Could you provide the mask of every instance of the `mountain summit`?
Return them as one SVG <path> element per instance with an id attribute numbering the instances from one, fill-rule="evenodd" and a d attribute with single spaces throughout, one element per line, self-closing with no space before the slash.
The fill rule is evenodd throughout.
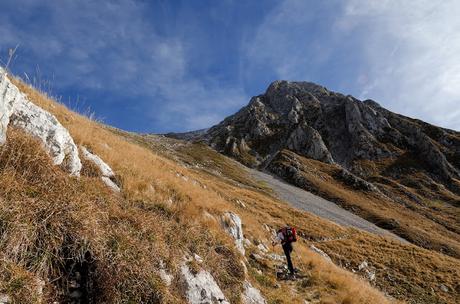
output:
<path id="1" fill-rule="evenodd" d="M 417 156 L 424 167 L 441 179 L 459 178 L 460 174 L 460 133 L 431 125 L 427 123 L 390 112 L 372 100 L 361 101 L 349 95 L 332 92 L 321 86 L 308 82 L 274 81 L 263 95 L 253 97 L 248 105 L 209 130 L 205 137 L 214 148 L 241 161 L 247 165 L 255 167 L 266 167 L 281 150 L 287 149 L 303 156 L 328 163 L 336 163 L 358 175 L 365 176 L 366 172 L 362 167 L 362 160 L 376 161 L 386 159 L 396 159 L 410 153 Z"/>

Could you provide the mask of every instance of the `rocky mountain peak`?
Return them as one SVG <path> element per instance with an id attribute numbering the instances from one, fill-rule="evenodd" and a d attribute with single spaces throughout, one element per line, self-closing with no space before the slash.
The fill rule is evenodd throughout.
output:
<path id="1" fill-rule="evenodd" d="M 278 80 L 271 83 L 267 89 L 265 95 L 273 96 L 276 95 L 286 95 L 299 96 L 304 94 L 323 95 L 328 95 L 330 92 L 324 87 L 311 82 L 301 81 L 294 81 Z"/>
<path id="2" fill-rule="evenodd" d="M 390 112 L 373 100 L 362 101 L 353 97 L 330 91 L 319 85 L 309 82 L 292 82 L 283 80 L 272 82 L 264 94 L 253 97 L 247 106 L 210 129 L 201 137 L 217 150 L 233 157 L 247 165 L 265 169 L 282 149 L 290 150 L 302 156 L 329 163 L 335 163 L 363 178 L 369 172 L 361 166 L 364 161 L 374 161 L 396 160 L 404 155 L 414 157 L 426 171 L 440 179 L 447 180 L 460 177 L 459 161 L 460 157 L 460 133 L 448 130 Z"/>
<path id="3" fill-rule="evenodd" d="M 287 115 L 292 108 L 295 111 L 299 111 L 303 104 L 312 104 L 331 101 L 331 93 L 326 88 L 311 82 L 293 82 L 282 80 L 275 81 L 269 85 L 261 101 L 266 105 L 270 107 L 279 114 L 283 115 Z"/>

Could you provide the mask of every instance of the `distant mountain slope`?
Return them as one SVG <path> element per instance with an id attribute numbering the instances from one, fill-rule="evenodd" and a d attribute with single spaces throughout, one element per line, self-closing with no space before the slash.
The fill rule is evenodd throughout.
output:
<path id="1" fill-rule="evenodd" d="M 436 249 L 460 258 L 460 225 L 459 221 L 460 199 L 460 132 L 445 129 L 391 112 L 372 100 L 361 101 L 353 97 L 330 91 L 321 86 L 307 82 L 274 81 L 264 94 L 253 97 L 247 106 L 210 129 L 201 138 L 218 151 L 232 157 L 249 166 L 268 170 L 294 184 L 326 197 L 380 225 L 395 232 L 421 246 Z M 329 188 L 335 181 L 344 189 L 351 192 L 346 193 Z M 313 181 L 318 175 L 329 176 L 331 181 Z M 368 200 L 351 197 L 352 194 L 372 196 Z M 375 207 L 372 202 L 384 202 Z M 310 161 L 320 161 L 313 165 Z"/>
<path id="2" fill-rule="evenodd" d="M 200 130 L 185 132 L 179 133 L 175 133 L 173 132 L 165 134 L 165 136 L 172 138 L 184 140 L 193 140 L 198 139 L 205 134 L 210 129 L 200 129 Z"/>

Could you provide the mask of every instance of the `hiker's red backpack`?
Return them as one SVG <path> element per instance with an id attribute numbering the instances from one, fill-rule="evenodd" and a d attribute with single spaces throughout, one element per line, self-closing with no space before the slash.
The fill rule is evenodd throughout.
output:
<path id="1" fill-rule="evenodd" d="M 281 232 L 283 234 L 284 238 L 283 243 L 289 243 L 296 242 L 297 240 L 297 236 L 295 227 L 291 227 L 287 226 L 287 227 L 282 228 L 278 231 Z"/>

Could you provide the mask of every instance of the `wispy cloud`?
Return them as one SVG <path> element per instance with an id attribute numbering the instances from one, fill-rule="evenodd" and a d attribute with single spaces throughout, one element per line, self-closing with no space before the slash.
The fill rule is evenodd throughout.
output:
<path id="1" fill-rule="evenodd" d="M 0 49 L 5 50 L 9 47 L 20 44 L 19 56 L 15 63 L 15 71 L 35 72 L 30 68 L 40 64 L 41 71 L 49 75 L 53 74 L 60 89 L 75 88 L 83 96 L 91 90 L 109 95 L 112 99 L 104 101 L 108 107 L 126 107 L 137 108 L 137 112 L 152 118 L 152 125 L 159 131 L 202 128 L 216 123 L 235 107 L 236 99 L 240 104 L 248 98 L 240 88 L 222 84 L 216 81 L 203 81 L 191 72 L 190 44 L 183 40 L 182 31 L 170 32 L 165 35 L 158 30 L 158 20 L 154 20 L 150 13 L 152 9 L 147 2 L 128 0 L 106 1 L 75 1 L 65 0 L 57 2 L 50 0 L 38 1 L 21 0 L 21 6 L 14 1 L 6 1 L 7 13 L 0 13 Z M 204 56 L 203 65 L 208 60 Z"/>
<path id="2" fill-rule="evenodd" d="M 384 1 L 380 0 L 360 1 L 355 0 L 341 1 L 326 1 L 320 4 L 299 0 L 284 0 L 265 19 L 258 29 L 254 38 L 247 41 L 244 46 L 248 68 L 246 78 L 256 77 L 262 71 L 271 77 L 295 80 L 310 80 L 362 98 L 373 98 L 394 111 L 419 118 L 449 128 L 460 130 L 460 61 L 458 55 L 460 51 L 460 1 Z"/>
<path id="3" fill-rule="evenodd" d="M 301 0 L 233 2 L 197 1 L 176 2 L 128 0 L 99 1 L 47 0 L 3 0 L 0 12 L 0 53 L 6 54 L 8 48 L 21 44 L 12 70 L 22 75 L 25 71 L 32 77 L 38 64 L 42 74 L 53 77 L 58 95 L 82 96 L 99 116 L 107 117 L 107 122 L 133 130 L 162 132 L 199 129 L 216 123 L 248 102 L 250 95 L 260 94 L 271 81 L 278 79 L 307 80 L 316 82 L 343 93 L 376 100 L 392 110 L 450 128 L 460 129 L 460 61 L 458 57 L 460 50 L 460 2 L 452 0 L 435 2 L 429 1 L 355 0 L 307 1 Z"/>
<path id="4" fill-rule="evenodd" d="M 362 35 L 363 58 L 366 68 L 363 73 L 368 81 L 363 84 L 362 93 L 363 97 L 380 99 L 393 110 L 424 119 L 436 124 L 460 130 L 460 61 L 458 55 L 460 51 L 460 37 L 458 33 L 460 29 L 460 1 L 413 1 L 409 2 L 391 1 L 348 1 L 337 24 L 340 33 L 352 33 Z"/>

